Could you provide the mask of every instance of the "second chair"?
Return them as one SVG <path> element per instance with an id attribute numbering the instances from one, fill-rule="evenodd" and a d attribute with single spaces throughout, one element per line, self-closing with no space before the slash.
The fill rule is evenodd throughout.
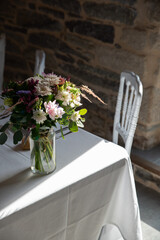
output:
<path id="1" fill-rule="evenodd" d="M 139 76 L 132 72 L 122 72 L 120 78 L 120 83 L 118 95 L 116 108 L 114 120 L 113 133 L 113 141 L 114 143 L 118 144 L 118 136 L 120 135 L 125 145 L 125 147 L 129 155 L 130 155 L 133 139 L 135 132 L 137 124 L 143 93 L 143 87 L 141 82 Z"/>
<path id="2" fill-rule="evenodd" d="M 42 50 L 36 50 L 35 60 L 35 64 L 34 75 L 38 74 L 40 75 L 44 72 L 45 66 L 45 52 Z"/>

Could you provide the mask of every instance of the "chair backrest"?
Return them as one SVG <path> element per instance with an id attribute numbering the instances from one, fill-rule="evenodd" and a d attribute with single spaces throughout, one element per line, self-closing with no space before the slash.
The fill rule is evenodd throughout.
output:
<path id="1" fill-rule="evenodd" d="M 2 90 L 3 86 L 3 78 L 4 70 L 5 56 L 5 47 L 6 43 L 5 34 L 2 34 L 0 37 L 0 91 Z"/>
<path id="2" fill-rule="evenodd" d="M 133 139 L 137 124 L 139 113 L 140 108 L 143 94 L 143 87 L 139 77 L 135 74 L 132 72 L 122 72 L 120 78 L 120 83 L 115 114 L 114 120 L 113 133 L 113 142 L 117 144 L 118 144 L 118 136 L 120 135 L 124 142 L 125 146 L 126 149 L 129 155 L 131 150 Z"/>
<path id="3" fill-rule="evenodd" d="M 42 50 L 36 50 L 35 59 L 35 64 L 34 75 L 39 74 L 41 75 L 44 71 L 45 67 L 45 52 Z"/>

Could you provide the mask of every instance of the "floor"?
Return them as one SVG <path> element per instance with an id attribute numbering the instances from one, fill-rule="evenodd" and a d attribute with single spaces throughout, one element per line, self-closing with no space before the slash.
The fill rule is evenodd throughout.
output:
<path id="1" fill-rule="evenodd" d="M 137 194 L 140 210 L 141 220 L 142 224 L 143 240 L 160 240 L 160 194 L 138 183 L 136 183 Z"/>
<path id="2" fill-rule="evenodd" d="M 160 166 L 160 146 L 157 146 L 149 150 L 142 150 L 134 148 L 132 148 L 132 153 L 134 153 L 134 154 L 139 156 L 159 166 Z"/>

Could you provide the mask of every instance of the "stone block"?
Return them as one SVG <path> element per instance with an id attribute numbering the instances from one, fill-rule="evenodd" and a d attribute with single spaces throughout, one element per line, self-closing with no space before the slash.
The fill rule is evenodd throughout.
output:
<path id="1" fill-rule="evenodd" d="M 63 26 L 62 27 L 61 23 L 56 20 L 54 20 L 47 15 L 41 14 L 34 11 L 32 11 L 24 9 L 22 11 L 22 9 L 18 11 L 17 16 L 17 24 L 24 27 L 28 28 L 45 29 L 54 31 L 58 31 L 62 30 Z"/>
<path id="2" fill-rule="evenodd" d="M 12 31 L 13 32 L 15 36 L 13 37 L 16 38 L 18 34 L 18 33 L 27 34 L 27 29 L 23 27 L 19 26 L 15 25 L 17 26 L 14 26 L 9 24 L 5 24 L 5 29 L 8 31 Z"/>
<path id="3" fill-rule="evenodd" d="M 133 50 L 139 51 L 143 51 L 145 48 L 147 44 L 147 32 L 142 30 L 143 31 L 130 28 L 124 28 L 122 32 L 122 34 L 120 38 L 120 45 L 124 46 L 124 48 L 131 48 Z"/>
<path id="4" fill-rule="evenodd" d="M 155 32 L 151 31 L 149 34 L 148 40 L 149 44 L 149 46 L 152 50 L 153 51 L 157 52 L 157 50 L 159 55 L 160 49 L 160 33 L 159 32 Z"/>
<path id="5" fill-rule="evenodd" d="M 6 36 L 6 42 L 8 38 L 9 39 L 11 40 L 9 41 L 13 41 L 18 44 L 22 46 L 18 46 L 22 48 L 23 47 L 24 47 L 26 41 L 26 37 L 25 34 L 17 32 L 16 31 L 16 34 L 14 30 L 7 30 L 6 28 L 5 32 Z"/>
<path id="6" fill-rule="evenodd" d="M 24 56 L 27 60 L 27 61 L 32 62 L 36 63 L 35 62 L 35 54 L 37 49 L 38 51 L 38 47 L 36 45 L 35 47 L 28 45 L 28 46 L 24 48 L 23 52 Z"/>
<path id="7" fill-rule="evenodd" d="M 57 65 L 58 67 L 58 62 L 54 53 L 54 52 L 49 51 L 45 51 L 46 53 L 46 66 L 45 71 L 46 73 L 46 69 L 50 69 L 51 71 L 48 72 L 55 72 L 56 74 Z"/>
<path id="8" fill-rule="evenodd" d="M 107 20 L 111 20 L 115 22 L 118 22 L 123 23 L 128 25 L 132 25 L 133 24 L 137 14 L 136 11 L 136 9 L 130 7 L 130 8 L 125 7 L 127 6 L 122 6 L 115 4 L 100 3 L 90 2 L 85 2 L 83 5 L 84 10 L 87 15 L 87 16 L 92 17 L 98 19 Z"/>
<path id="9" fill-rule="evenodd" d="M 83 60 L 87 61 L 91 59 L 93 59 L 93 54 L 90 52 L 83 50 L 85 51 L 81 51 L 79 48 L 79 51 L 78 51 L 73 48 L 73 44 L 72 46 L 70 46 L 65 42 L 59 40 L 59 44 L 58 49 L 60 51 L 64 54 L 64 53 L 69 54 L 71 54 L 78 57 L 79 58 L 83 59 Z"/>
<path id="10" fill-rule="evenodd" d="M 59 44 L 59 40 L 55 37 L 52 35 L 45 33 L 41 32 L 35 33 L 37 32 L 33 33 L 35 32 L 31 33 L 30 34 L 28 40 L 28 42 L 37 46 L 37 48 L 39 47 L 51 49 L 58 49 Z"/>
<path id="11" fill-rule="evenodd" d="M 50 14 L 53 18 L 53 16 L 57 18 L 64 19 L 64 13 L 62 11 L 56 10 L 53 9 L 48 7 L 40 6 L 38 9 L 43 13 Z"/>
<path id="12" fill-rule="evenodd" d="M 139 122 L 141 122 L 145 125 L 152 126 L 160 123 L 160 89 L 152 87 L 147 87 L 149 88 L 145 88 L 144 91 L 141 108 L 139 118 Z"/>
<path id="13" fill-rule="evenodd" d="M 36 8 L 35 4 L 33 3 L 29 3 L 28 5 L 30 9 L 35 10 Z"/>
<path id="14" fill-rule="evenodd" d="M 14 69 L 22 69 L 27 72 L 28 68 L 27 63 L 25 58 L 17 55 L 6 54 L 5 58 L 5 62 L 6 66 Z"/>
<path id="15" fill-rule="evenodd" d="M 127 5 L 131 6 L 135 4 L 137 1 L 138 0 L 111 0 L 111 2 L 115 2 Z"/>
<path id="16" fill-rule="evenodd" d="M 4 83 L 4 87 L 7 87 L 7 84 L 11 81 L 21 81 L 26 79 L 32 75 L 30 73 L 29 70 L 27 74 L 23 72 L 20 72 L 22 71 L 15 69 L 17 70 L 11 69 L 6 66 L 4 74 L 4 79 L 5 79 Z"/>
<path id="17" fill-rule="evenodd" d="M 155 190 L 160 193 L 160 177 L 157 175 L 139 166 L 134 164 L 134 173 L 136 181 L 140 182 L 140 183 L 145 185 L 145 186 Z"/>
<path id="18" fill-rule="evenodd" d="M 73 63 L 75 62 L 74 58 L 71 56 L 70 55 L 70 54 L 65 55 L 57 52 L 56 51 L 55 55 L 57 58 L 62 60 L 66 62 Z"/>
<path id="19" fill-rule="evenodd" d="M 86 114 L 85 131 L 86 130 L 92 133 L 101 137 L 105 138 L 106 134 L 105 129 L 105 120 L 100 118 L 99 116 L 95 115 L 91 111 L 87 111 L 89 112 Z"/>
<path id="20" fill-rule="evenodd" d="M 64 71 L 67 73 L 72 75 L 79 79 L 82 79 L 82 82 L 86 82 L 88 85 L 90 84 L 96 88 L 100 90 L 105 91 L 106 89 L 109 90 L 117 92 L 119 87 L 119 85 L 118 83 L 111 80 L 106 77 L 100 77 L 95 74 L 90 73 L 82 69 L 69 64 L 59 64 L 59 67 Z"/>
<path id="21" fill-rule="evenodd" d="M 89 65 L 80 60 L 77 63 L 80 68 L 93 74 L 95 74 L 102 77 L 106 77 L 107 79 L 112 80 L 118 82 L 119 82 L 120 77 L 121 76 L 113 71 L 111 71 L 107 69 L 103 68 L 99 66 L 95 66 Z"/>
<path id="22" fill-rule="evenodd" d="M 14 19 L 16 15 L 16 9 L 13 3 L 13 1 L 9 0 L 4 0 L 6 1 L 1 0 L 0 3 L 0 14 L 2 18 L 2 16 L 8 19 Z"/>
<path id="23" fill-rule="evenodd" d="M 145 0 L 145 6 L 147 10 L 146 13 L 147 11 L 148 20 L 152 22 L 155 21 L 160 22 L 160 7 L 159 0 L 155 0 L 149 1 L 151 0 Z"/>
<path id="24" fill-rule="evenodd" d="M 112 43 L 113 43 L 114 39 L 114 30 L 113 26 L 105 24 L 97 24 L 87 21 L 79 21 L 81 20 L 76 21 L 72 20 L 74 21 L 67 21 L 66 23 L 66 27 L 72 32 L 74 32 L 85 36 L 92 37 L 99 40 L 103 42 Z"/>
<path id="25" fill-rule="evenodd" d="M 158 145 L 159 145 L 160 141 L 160 123 L 159 125 L 147 126 L 142 126 L 142 125 L 138 123 L 136 130 L 136 132 L 134 138 L 133 144 L 136 148 L 144 150 L 148 150 Z"/>
<path id="26" fill-rule="evenodd" d="M 86 50 L 84 51 L 88 50 L 86 51 L 90 50 L 94 50 L 94 46 L 95 47 L 93 42 L 88 39 L 84 39 L 71 33 L 67 33 L 65 37 L 65 39 L 67 42 L 68 43 L 74 47 L 75 48 L 79 50 Z"/>
<path id="27" fill-rule="evenodd" d="M 21 54 L 21 45 L 17 43 L 14 41 L 13 42 L 11 38 L 7 38 L 6 43 L 6 52 L 14 53 L 17 54 Z"/>
<path id="28" fill-rule="evenodd" d="M 68 1 L 64 0 L 42 0 L 42 2 L 52 7 L 57 7 L 67 11 L 79 14 L 81 12 L 81 8 L 80 4 L 78 0 L 66 0 Z"/>
<path id="29" fill-rule="evenodd" d="M 124 50 L 115 48 L 110 48 L 106 46 L 98 46 L 98 44 L 95 48 L 96 57 L 97 59 L 97 63 L 103 67 L 106 67 L 107 65 L 107 68 L 117 72 L 120 73 L 123 71 L 130 71 L 134 72 L 142 78 L 144 73 L 144 71 L 145 57 L 136 55 Z"/>

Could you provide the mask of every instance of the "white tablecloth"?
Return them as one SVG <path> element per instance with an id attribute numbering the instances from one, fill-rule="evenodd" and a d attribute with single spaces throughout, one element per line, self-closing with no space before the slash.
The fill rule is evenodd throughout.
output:
<path id="1" fill-rule="evenodd" d="M 95 240 L 101 239 L 110 240 L 117 240 L 122 238 L 117 238 L 105 227 L 103 232 L 100 231 L 105 224 L 111 224 L 107 226 L 116 226 L 124 239 L 129 240 L 142 240 L 140 219 L 135 186 L 130 159 L 125 149 L 112 143 L 95 136 L 83 130 L 79 130 L 79 133 L 72 133 L 66 136 L 64 141 L 62 138 L 56 140 L 56 156 L 57 168 L 55 172 L 46 176 L 38 177 L 32 174 L 30 170 L 30 155 L 29 151 L 22 151 L 20 146 L 13 146 L 9 138 L 8 143 L 0 147 L 0 239 L 3 240 Z"/>

